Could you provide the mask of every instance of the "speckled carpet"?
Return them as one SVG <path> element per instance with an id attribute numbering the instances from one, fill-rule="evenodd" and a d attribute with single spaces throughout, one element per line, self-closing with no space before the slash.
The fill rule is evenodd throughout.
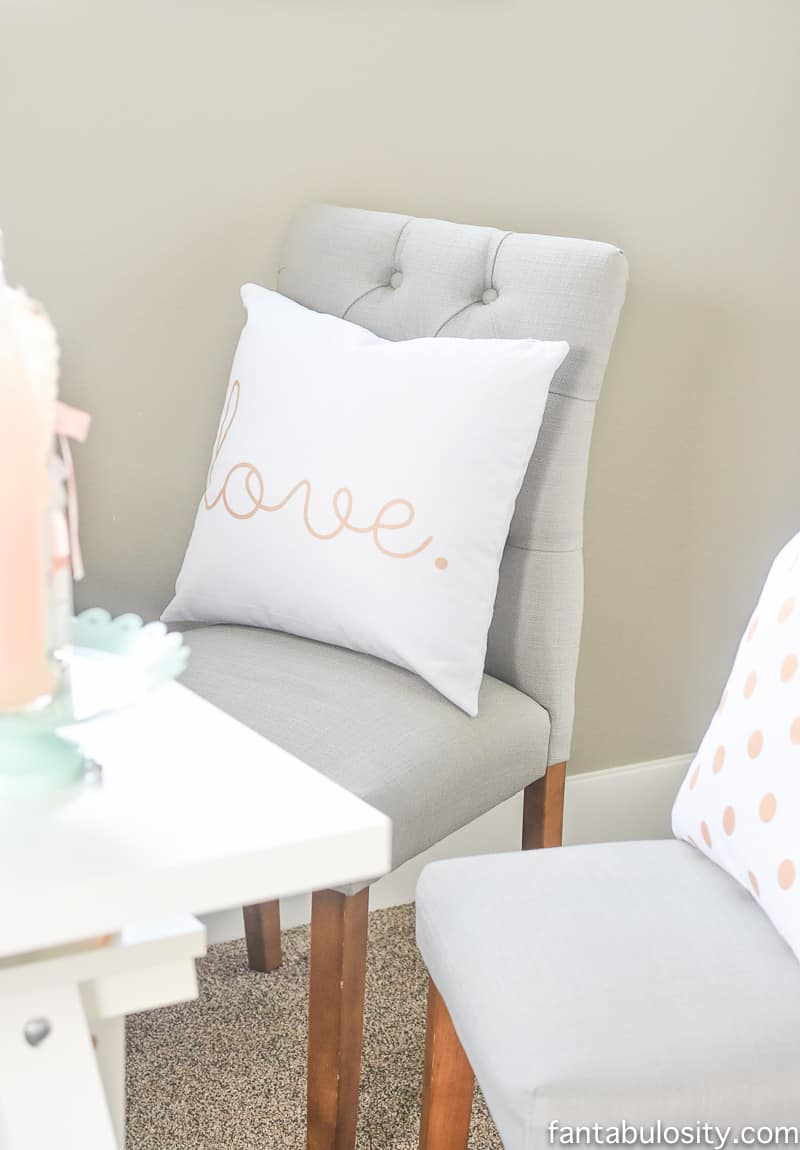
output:
<path id="1" fill-rule="evenodd" d="M 199 966 L 200 1000 L 132 1017 L 128 1021 L 128 1150 L 305 1150 L 305 1058 L 309 945 L 308 927 L 283 933 L 283 968 L 272 974 L 249 973 L 243 941 L 214 946 Z M 427 976 L 414 943 L 413 907 L 402 907 L 371 913 L 358 1150 L 417 1150 Z M 470 1150 L 502 1150 L 481 1098 L 475 1097 Z"/>

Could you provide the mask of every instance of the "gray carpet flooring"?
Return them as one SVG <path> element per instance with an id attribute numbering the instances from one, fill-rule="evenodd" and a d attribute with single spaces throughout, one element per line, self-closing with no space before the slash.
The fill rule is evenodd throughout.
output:
<path id="1" fill-rule="evenodd" d="M 243 941 L 213 946 L 199 965 L 200 996 L 196 1002 L 141 1014 L 128 1019 L 128 1150 L 305 1150 L 305 1057 L 309 947 L 308 927 L 284 932 L 284 962 L 281 970 L 269 975 L 249 973 Z M 413 907 L 401 907 L 370 914 L 367 991 L 358 1150 L 417 1150 L 427 977 L 414 943 Z M 473 1110 L 470 1150 L 501 1150 L 501 1145 L 479 1094 Z"/>

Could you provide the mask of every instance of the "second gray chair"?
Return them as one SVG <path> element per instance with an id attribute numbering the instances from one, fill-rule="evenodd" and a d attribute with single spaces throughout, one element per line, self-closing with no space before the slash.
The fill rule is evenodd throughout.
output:
<path id="1" fill-rule="evenodd" d="M 425 868 L 417 890 L 417 939 L 430 974 L 420 1150 L 467 1150 L 475 1074 L 506 1150 L 542 1150 L 565 1145 L 626 1145 L 634 1150 L 688 1143 L 681 1131 L 694 1130 L 694 1145 L 702 1145 L 699 1123 L 728 1132 L 727 1146 L 761 1142 L 760 1128 L 793 1128 L 800 1112 L 800 965 L 748 889 L 686 842 L 662 840 L 566 847 L 561 850 L 443 861 Z"/>
<path id="2" fill-rule="evenodd" d="M 603 243 L 529 235 L 361 210 L 316 205 L 299 213 L 285 240 L 278 279 L 278 290 L 307 307 L 347 318 L 390 340 L 434 336 L 565 339 L 571 350 L 553 382 L 541 433 L 517 504 L 502 564 L 477 719 L 468 717 L 413 674 L 368 656 L 281 633 L 229 626 L 194 629 L 185 684 L 392 817 L 395 867 L 524 788 L 523 848 L 560 844 L 565 773 L 572 728 L 574 687 L 582 613 L 582 520 L 586 470 L 594 411 L 624 296 L 628 269 L 620 249 Z M 367 888 L 313 894 L 309 1024 L 308 1145 L 315 1150 L 351 1150 L 355 1141 L 363 1014 L 368 898 Z M 250 967 L 266 971 L 280 964 L 280 926 L 276 903 L 244 909 Z"/>

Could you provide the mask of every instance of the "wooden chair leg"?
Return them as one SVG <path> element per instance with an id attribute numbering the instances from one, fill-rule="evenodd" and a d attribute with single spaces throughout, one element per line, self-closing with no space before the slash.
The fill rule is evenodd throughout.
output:
<path id="1" fill-rule="evenodd" d="M 474 1084 L 472 1069 L 455 1030 L 446 1006 L 434 983 L 430 979 L 428 994 L 425 1059 L 419 1149 L 424 1150 L 466 1150 L 468 1139 Z"/>
<path id="2" fill-rule="evenodd" d="M 366 887 L 356 895 L 347 896 L 334 891 L 316 892 L 312 898 L 310 992 L 308 1037 L 307 1130 L 307 1150 L 353 1150 L 355 1144 L 362 1047 L 369 891 Z"/>
<path id="3" fill-rule="evenodd" d="M 280 908 L 278 900 L 245 906 L 243 912 L 249 970 L 261 972 L 270 972 L 280 968 L 282 961 L 280 915 Z"/>
<path id="4" fill-rule="evenodd" d="M 566 762 L 562 762 L 548 767 L 544 776 L 525 788 L 524 795 L 522 842 L 522 850 L 559 846 L 562 845 Z"/>

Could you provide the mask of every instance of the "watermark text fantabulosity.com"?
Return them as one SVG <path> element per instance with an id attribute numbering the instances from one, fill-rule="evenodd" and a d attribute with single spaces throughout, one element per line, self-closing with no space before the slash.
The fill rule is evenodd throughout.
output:
<path id="1" fill-rule="evenodd" d="M 548 1123 L 548 1141 L 551 1146 L 607 1146 L 698 1147 L 724 1150 L 731 1146 L 762 1147 L 800 1147 L 800 1127 L 787 1125 L 731 1127 L 699 1122 L 691 1125 L 681 1125 L 658 1122 L 649 1125 L 624 1122 L 616 1125 L 589 1124 L 563 1125 L 556 1119 Z"/>

